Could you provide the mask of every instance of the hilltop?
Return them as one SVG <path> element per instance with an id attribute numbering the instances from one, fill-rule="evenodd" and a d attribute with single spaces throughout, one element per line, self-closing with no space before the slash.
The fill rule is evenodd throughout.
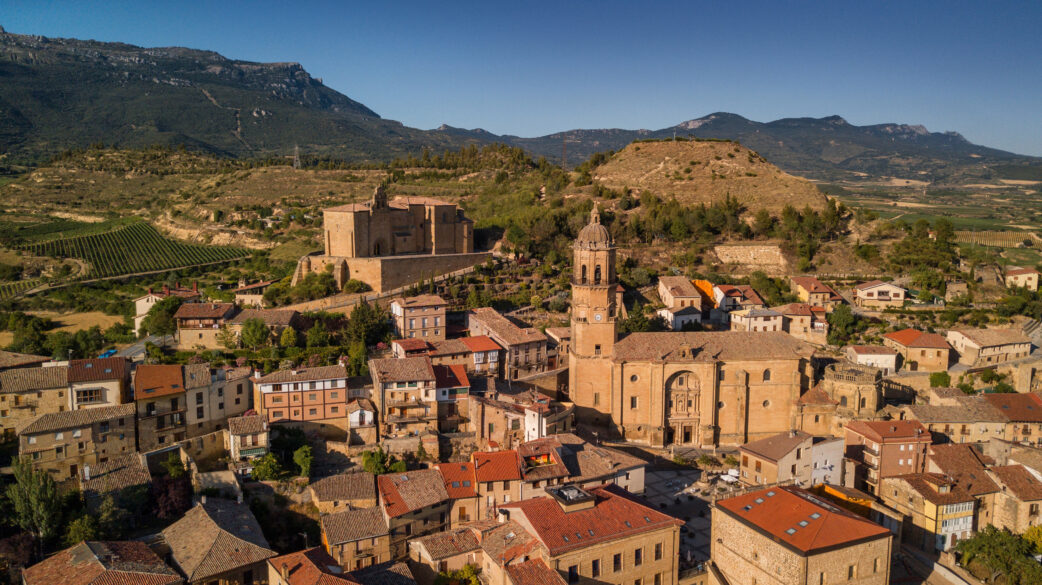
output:
<path id="1" fill-rule="evenodd" d="M 776 212 L 789 205 L 801 210 L 807 205 L 819 210 L 825 203 L 825 196 L 809 181 L 785 173 L 755 152 L 741 145 L 729 141 L 669 140 L 639 142 L 628 145 L 592 171 L 592 179 L 603 186 L 614 189 L 648 190 L 660 196 L 672 196 L 682 203 L 691 205 L 720 203 L 729 195 L 738 199 L 749 210 L 767 209 Z"/>

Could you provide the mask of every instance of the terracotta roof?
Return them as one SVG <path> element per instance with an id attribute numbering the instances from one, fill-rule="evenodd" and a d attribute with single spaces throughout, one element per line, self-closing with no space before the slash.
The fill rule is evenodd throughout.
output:
<path id="1" fill-rule="evenodd" d="M 259 434 L 267 431 L 264 416 L 255 414 L 237 417 L 232 417 L 228 419 L 228 432 L 232 435 L 238 435 Z"/>
<path id="2" fill-rule="evenodd" d="M 883 285 L 892 286 L 904 290 L 903 287 L 896 285 L 891 282 L 886 282 L 878 279 L 856 285 L 855 288 L 857 290 L 867 290 L 878 287 Z"/>
<path id="3" fill-rule="evenodd" d="M 316 500 L 323 501 L 335 501 L 376 499 L 375 477 L 372 473 L 361 471 L 357 472 L 339 474 L 327 477 L 312 483 L 310 487 Z"/>
<path id="4" fill-rule="evenodd" d="M 30 421 L 18 430 L 18 434 L 33 434 L 85 427 L 92 424 L 112 419 L 130 417 L 129 424 L 133 429 L 135 409 L 135 404 L 128 403 L 120 405 L 75 410 L 44 414 Z"/>
<path id="5" fill-rule="evenodd" d="M 165 585 L 183 582 L 181 577 L 163 562 L 146 544 L 136 541 L 116 541 L 112 542 L 86 541 L 66 549 L 22 571 L 22 577 L 25 585 Z"/>
<path id="6" fill-rule="evenodd" d="M 818 384 L 801 395 L 798 401 L 798 404 L 807 405 L 834 405 L 839 403 L 831 398 Z"/>
<path id="7" fill-rule="evenodd" d="M 425 340 L 418 338 L 404 338 L 406 339 L 393 340 L 392 343 L 401 347 L 404 351 L 409 352 L 427 351 L 432 349 L 432 346 Z"/>
<path id="8" fill-rule="evenodd" d="M 545 562 L 539 558 L 533 558 L 519 564 L 508 565 L 505 570 L 513 585 L 566 585 L 567 581 L 556 571 L 547 566 Z"/>
<path id="9" fill-rule="evenodd" d="M 958 404 L 954 405 L 912 405 L 907 408 L 915 418 L 925 423 L 969 423 L 992 422 L 1006 422 L 1007 418 L 997 409 L 987 402 L 975 397 L 964 396 L 959 390 L 960 396 L 954 397 Z"/>
<path id="10" fill-rule="evenodd" d="M 748 452 L 760 458 L 777 462 L 802 444 L 813 438 L 813 436 L 802 431 L 780 433 L 763 439 L 747 443 L 741 446 L 739 450 Z"/>
<path id="11" fill-rule="evenodd" d="M 571 339 L 572 335 L 570 326 L 563 326 L 561 327 L 548 327 L 544 329 L 544 333 L 550 337 L 560 341 Z"/>
<path id="12" fill-rule="evenodd" d="M 389 517 L 398 517 L 417 510 L 443 502 L 449 499 L 448 494 L 444 488 L 442 476 L 436 469 L 428 469 L 398 473 L 392 473 L 378 476 L 378 486 L 382 502 Z"/>
<path id="13" fill-rule="evenodd" d="M 446 301 L 437 295 L 427 294 L 408 297 L 398 297 L 392 300 L 392 303 L 395 303 L 405 308 L 412 308 L 433 306 L 438 307 L 447 305 Z"/>
<path id="14" fill-rule="evenodd" d="M 722 331 L 718 332 L 665 332 L 631 333 L 615 344 L 612 357 L 613 361 L 669 361 L 710 362 L 736 360 L 773 361 L 780 359 L 796 359 L 809 357 L 814 352 L 814 347 L 783 332 Z"/>
<path id="15" fill-rule="evenodd" d="M 254 319 L 260 319 L 267 327 L 279 326 L 286 327 L 290 326 L 298 319 L 300 314 L 296 310 L 280 309 L 244 309 L 228 322 L 230 324 L 244 324 L 247 320 Z"/>
<path id="16" fill-rule="evenodd" d="M 557 436 L 548 436 L 520 444 L 517 449 L 518 454 L 522 461 L 524 478 L 526 482 L 537 482 L 554 478 L 561 478 L 568 477 L 571 473 L 564 461 L 562 453 L 566 449 Z"/>
<path id="17" fill-rule="evenodd" d="M 1031 268 L 1016 268 L 1005 271 L 1005 275 L 1008 276 L 1022 275 L 1031 274 L 1039 274 L 1039 271 Z"/>
<path id="18" fill-rule="evenodd" d="M 463 462 L 459 463 L 441 463 L 434 466 L 443 477 L 444 487 L 450 499 L 459 499 L 477 497 L 476 486 L 476 481 L 474 475 L 474 467 L 472 463 L 468 462 Z"/>
<path id="19" fill-rule="evenodd" d="M 772 309 L 760 308 L 748 308 L 746 309 L 736 310 L 731 313 L 732 316 L 738 316 L 752 318 L 769 318 L 782 316 L 782 314 Z"/>
<path id="20" fill-rule="evenodd" d="M 509 520 L 505 522 L 488 525 L 483 525 L 479 523 L 472 523 L 471 526 L 481 526 L 481 548 L 490 558 L 495 559 L 501 563 L 508 564 L 513 561 L 540 549 L 541 544 L 537 538 L 515 521 Z"/>
<path id="21" fill-rule="evenodd" d="M 238 308 L 232 303 L 183 303 L 174 314 L 174 319 L 209 319 L 226 318 Z"/>
<path id="22" fill-rule="evenodd" d="M 475 468 L 475 476 L 477 482 L 521 480 L 521 462 L 517 452 L 512 450 L 507 451 L 485 452 L 476 452 L 472 454 L 472 462 Z"/>
<path id="23" fill-rule="evenodd" d="M 232 293 L 242 293 L 256 289 L 261 288 L 265 288 L 279 281 L 277 280 L 271 280 L 267 281 L 263 281 L 251 284 L 236 288 L 231 290 Z"/>
<path id="24" fill-rule="evenodd" d="M 343 365 L 336 365 L 332 366 L 324 366 L 309 368 L 303 368 L 279 370 L 257 379 L 255 383 L 266 384 L 324 380 L 346 378 L 348 377 L 346 369 Z"/>
<path id="25" fill-rule="evenodd" d="M 0 371 L 0 392 L 5 393 L 44 390 L 68 387 L 68 367 L 63 366 L 18 368 Z"/>
<path id="26" fill-rule="evenodd" d="M 320 519 L 322 530 L 329 545 L 335 545 L 383 536 L 388 534 L 388 528 L 384 517 L 378 506 L 370 508 L 351 510 L 324 515 Z"/>
<path id="27" fill-rule="evenodd" d="M 690 280 L 683 276 L 662 276 L 658 279 L 660 287 L 663 287 L 670 292 L 673 296 L 686 297 L 701 297 L 698 291 Z"/>
<path id="28" fill-rule="evenodd" d="M 964 329 L 952 329 L 949 333 L 960 333 L 979 347 L 990 347 L 1014 344 L 1028 344 L 1032 341 L 1019 330 L 1008 328 L 990 328 L 984 329 L 966 328 Z"/>
<path id="29" fill-rule="evenodd" d="M 416 585 L 417 583 L 406 562 L 392 561 L 377 565 L 373 565 L 351 573 L 352 577 L 358 580 L 361 585 Z"/>
<path id="30" fill-rule="evenodd" d="M 746 304 L 765 305 L 761 296 L 749 285 L 734 285 L 723 284 L 715 286 L 721 293 L 728 297 L 740 298 L 739 304 Z M 696 286 L 703 281 L 695 281 Z"/>
<path id="31" fill-rule="evenodd" d="M 30 365 L 35 365 L 51 361 L 50 357 L 19 353 L 0 350 L 0 369 L 15 368 Z"/>
<path id="32" fill-rule="evenodd" d="M 117 456 L 105 462 L 84 467 L 80 477 L 81 492 L 88 501 L 97 501 L 112 493 L 119 492 L 129 487 L 148 485 L 151 481 L 151 476 L 144 460 L 144 455 L 136 452 Z M 89 472 L 89 479 L 84 478 Z"/>
<path id="33" fill-rule="evenodd" d="M 190 582 L 201 581 L 228 571 L 263 561 L 276 555 L 269 547 L 258 523 L 247 505 L 211 497 L 207 502 L 198 504 L 191 509 L 179 520 L 161 532 L 170 549 L 172 558 Z"/>
<path id="34" fill-rule="evenodd" d="M 290 585 L 355 585 L 359 582 L 344 572 L 337 562 L 321 546 L 308 549 L 268 559 L 269 568 L 276 573 L 287 572 L 286 582 Z"/>
<path id="35" fill-rule="evenodd" d="M 789 304 L 773 308 L 774 311 L 786 316 L 796 316 L 813 317 L 816 311 L 813 309 L 822 309 L 819 307 L 813 307 L 809 304 L 805 303 L 791 303 Z"/>
<path id="36" fill-rule="evenodd" d="M 805 276 L 801 277 L 797 276 L 790 279 L 793 284 L 802 288 L 810 293 L 827 293 L 829 296 L 829 300 L 839 301 L 843 299 L 840 294 L 831 287 L 821 282 L 815 277 Z"/>
<path id="37" fill-rule="evenodd" d="M 716 506 L 745 524 L 767 534 L 770 538 L 806 554 L 825 549 L 830 549 L 863 541 L 889 537 L 891 533 L 885 528 L 839 507 L 825 499 L 800 488 L 785 486 L 754 491 L 735 497 L 717 501 Z"/>
<path id="38" fill-rule="evenodd" d="M 425 356 L 415 357 L 373 359 L 369 361 L 369 368 L 375 382 L 382 383 L 390 382 L 435 381 L 435 375 L 430 358 Z"/>
<path id="39" fill-rule="evenodd" d="M 897 351 L 884 346 L 874 345 L 850 345 L 845 347 L 858 355 L 897 355 Z"/>
<path id="40" fill-rule="evenodd" d="M 939 334 L 923 332 L 912 328 L 908 328 L 895 332 L 888 333 L 882 336 L 891 340 L 905 347 L 924 348 L 942 349 L 949 350 L 950 346 L 944 337 Z"/>
<path id="41" fill-rule="evenodd" d="M 883 481 L 903 481 L 927 501 L 939 505 L 943 505 L 972 502 L 975 500 L 974 496 L 956 482 L 951 481 L 942 474 L 934 473 L 918 473 L 884 478 Z M 949 491 L 944 493 L 938 491 L 940 487 L 947 486 Z"/>
<path id="42" fill-rule="evenodd" d="M 152 365 L 147 364 L 138 366 L 134 373 L 134 400 L 150 399 L 185 392 L 182 369 L 181 365 Z"/>
<path id="43" fill-rule="evenodd" d="M 595 498 L 594 506 L 566 512 L 554 497 L 541 497 L 499 505 L 501 509 L 508 510 L 511 515 L 516 510 L 526 518 L 536 537 L 548 549 L 551 556 L 558 556 L 566 552 L 647 532 L 673 528 L 682 525 L 682 521 L 657 511 L 639 502 L 635 497 L 613 483 L 585 490 Z"/>
<path id="44" fill-rule="evenodd" d="M 433 366 L 437 388 L 461 388 L 465 387 L 469 388 L 470 382 L 463 365 L 453 364 L 455 365 L 437 365 Z"/>
<path id="45" fill-rule="evenodd" d="M 526 328 L 521 327 L 502 315 L 494 309 L 487 307 L 472 309 L 470 318 L 478 320 L 484 327 L 490 331 L 504 343 L 510 345 L 546 341 L 546 336 L 538 330 L 530 327 Z"/>
<path id="46" fill-rule="evenodd" d="M 1022 465 L 995 466 L 988 469 L 999 479 L 1005 490 L 1013 493 L 1016 498 L 1022 501 L 1033 501 L 1042 500 L 1042 483 L 1037 479 Z"/>
<path id="47" fill-rule="evenodd" d="M 78 360 L 71 360 L 69 364 L 68 379 L 70 383 L 126 379 L 128 371 L 128 363 L 126 359 L 121 357 L 111 357 L 109 358 L 102 358 Z"/>
<path id="48" fill-rule="evenodd" d="M 471 528 L 458 528 L 453 530 L 431 534 L 412 541 L 424 547 L 431 559 L 435 561 L 445 559 L 477 550 L 481 547 L 477 536 Z"/>
<path id="49" fill-rule="evenodd" d="M 972 446 L 965 444 L 950 444 L 932 445 L 927 450 L 931 471 L 935 465 L 941 472 L 953 478 L 958 485 L 974 496 L 997 492 L 999 488 L 987 474 L 985 465 L 982 460 L 984 456 L 976 451 Z"/>
<path id="50" fill-rule="evenodd" d="M 1035 394 L 1025 393 L 1008 393 L 1004 394 L 984 394 L 983 398 L 987 401 L 1011 422 L 1037 422 L 1042 423 L 1042 397 Z"/>
<path id="51" fill-rule="evenodd" d="M 570 433 L 560 433 L 555 436 L 562 445 L 561 455 L 563 463 L 569 468 L 571 481 L 582 483 L 603 479 L 615 474 L 645 466 L 646 461 L 619 450 L 591 444 L 574 434 Z"/>
<path id="52" fill-rule="evenodd" d="M 470 337 L 465 337 L 460 339 L 461 342 L 468 347 L 471 352 L 485 352 L 502 350 L 503 348 L 488 336 L 474 336 Z"/>
<path id="53" fill-rule="evenodd" d="M 188 390 L 199 388 L 205 388 L 209 386 L 213 377 L 213 372 L 208 363 L 201 363 L 199 364 L 186 364 L 183 368 L 184 388 Z M 245 370 L 250 368 L 241 368 Z"/>
<path id="54" fill-rule="evenodd" d="M 360 410 L 364 410 L 370 412 L 376 412 L 376 408 L 374 404 L 370 399 L 362 398 L 357 398 L 350 401 L 347 408 L 347 412 L 350 413 Z"/>
<path id="55" fill-rule="evenodd" d="M 846 429 L 853 431 L 877 442 L 898 441 L 913 439 L 917 439 L 921 442 L 932 443 L 928 430 L 919 421 L 911 420 L 879 421 L 868 421 L 856 420 L 846 424 Z"/>

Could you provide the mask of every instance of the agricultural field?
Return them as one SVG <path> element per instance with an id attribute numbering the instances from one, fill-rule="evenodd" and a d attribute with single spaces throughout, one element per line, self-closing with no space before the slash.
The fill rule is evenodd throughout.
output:
<path id="1" fill-rule="evenodd" d="M 13 282 L 0 282 L 0 301 L 12 298 L 40 284 L 42 282 L 37 279 L 32 279 L 30 280 L 21 280 Z"/>
<path id="2" fill-rule="evenodd" d="M 1037 246 L 1042 243 L 1042 239 L 1030 232 L 1022 231 L 956 231 L 956 242 L 963 244 L 972 244 L 991 247 L 1014 248 L 1025 246 Z"/>

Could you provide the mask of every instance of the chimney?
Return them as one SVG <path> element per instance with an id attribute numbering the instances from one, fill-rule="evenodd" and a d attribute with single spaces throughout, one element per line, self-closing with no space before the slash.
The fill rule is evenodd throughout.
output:
<path id="1" fill-rule="evenodd" d="M 206 504 L 207 500 L 207 496 L 205 495 L 201 495 L 200 498 L 200 503 L 204 505 Z"/>
<path id="2" fill-rule="evenodd" d="M 198 283 L 199 282 L 195 281 L 193 283 L 193 289 L 192 287 L 193 292 L 198 292 Z"/>
<path id="3" fill-rule="evenodd" d="M 84 481 L 89 481 L 91 478 L 90 469 L 90 465 L 84 465 L 83 470 L 83 477 Z"/>
<path id="4" fill-rule="evenodd" d="M 289 572 L 288 564 L 284 562 L 281 566 L 281 577 L 284 582 L 288 582 Z"/>
<path id="5" fill-rule="evenodd" d="M 180 289 L 181 288 L 180 283 L 180 281 L 175 281 L 175 287 L 176 289 Z"/>
<path id="6" fill-rule="evenodd" d="M 150 287 L 147 289 L 147 293 L 150 295 L 154 294 L 153 293 L 153 291 L 152 287 Z"/>
<path id="7" fill-rule="evenodd" d="M 163 291 L 164 295 L 170 294 L 169 293 L 170 290 L 168 285 L 164 284 L 163 287 Z"/>
<path id="8" fill-rule="evenodd" d="M 797 434 L 796 430 L 794 429 L 790 429 L 789 432 L 789 437 L 791 438 L 795 438 Z"/>

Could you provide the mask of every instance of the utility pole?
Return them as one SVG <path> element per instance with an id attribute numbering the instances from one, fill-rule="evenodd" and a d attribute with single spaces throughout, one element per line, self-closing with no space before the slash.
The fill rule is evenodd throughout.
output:
<path id="1" fill-rule="evenodd" d="M 295 145 L 293 164 L 293 169 L 300 169 L 301 165 L 299 151 L 299 145 Z"/>

